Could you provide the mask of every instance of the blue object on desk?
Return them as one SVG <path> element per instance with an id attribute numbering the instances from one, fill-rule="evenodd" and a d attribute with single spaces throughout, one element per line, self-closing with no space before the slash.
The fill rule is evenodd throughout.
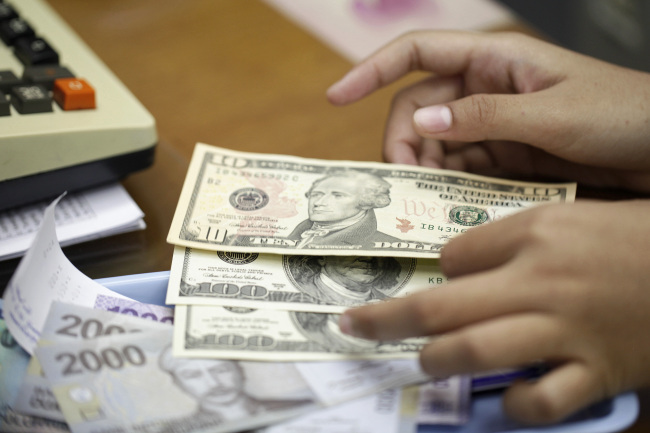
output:
<path id="1" fill-rule="evenodd" d="M 635 393 L 630 392 L 592 406 L 576 414 L 564 422 L 550 426 L 534 427 L 521 425 L 506 417 L 502 410 L 500 391 L 473 394 L 470 420 L 467 424 L 460 426 L 424 425 L 419 426 L 418 433 L 611 433 L 623 430 L 631 425 L 638 418 L 639 408 L 638 398 Z M 169 271 L 158 272 L 99 279 L 97 282 L 112 290 L 142 302 L 161 305 L 165 305 Z"/>

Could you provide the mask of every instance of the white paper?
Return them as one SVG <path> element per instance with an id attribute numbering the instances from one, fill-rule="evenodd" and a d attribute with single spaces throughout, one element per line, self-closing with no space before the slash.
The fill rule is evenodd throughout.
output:
<path id="1" fill-rule="evenodd" d="M 57 235 L 60 245 L 64 246 L 135 230 L 143 230 L 146 226 L 143 219 L 144 214 L 120 183 L 99 187 L 66 195 L 57 206 L 55 213 L 55 221 L 57 229 Z M 36 234 L 44 211 L 49 202 L 42 202 L 0 212 L 0 261 L 20 256 L 29 248 Z"/>
<path id="2" fill-rule="evenodd" d="M 491 0 L 264 0 L 269 4 L 321 39 L 332 48 L 351 61 L 356 63 L 401 34 L 414 30 L 453 29 L 464 30 L 482 30 L 508 24 L 514 22 L 514 17 L 508 9 Z"/>
<path id="3" fill-rule="evenodd" d="M 256 433 L 373 433 L 377 432 L 386 433 L 397 433 L 399 426 L 401 393 L 400 389 L 390 389 L 382 392 L 343 404 L 323 409 L 303 415 L 292 420 L 259 431 Z"/>
<path id="4" fill-rule="evenodd" d="M 300 362 L 295 365 L 318 397 L 319 401 L 326 405 L 332 405 L 388 389 L 412 384 L 418 382 L 423 382 L 431 379 L 420 368 L 418 359 L 399 360 L 316 362 Z"/>
<path id="5" fill-rule="evenodd" d="M 106 288 L 80 272 L 65 256 L 57 240 L 54 216 L 55 208 L 61 196 L 46 208 L 40 227 L 30 248 L 22 259 L 4 292 L 3 312 L 6 325 L 14 338 L 28 353 L 33 354 L 51 304 L 55 300 L 82 306 L 93 307 L 96 297 L 100 294 L 122 298 L 127 298 Z"/>

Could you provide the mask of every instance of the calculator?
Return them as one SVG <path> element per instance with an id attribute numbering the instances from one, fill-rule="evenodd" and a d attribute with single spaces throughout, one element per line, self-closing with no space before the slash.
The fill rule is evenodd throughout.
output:
<path id="1" fill-rule="evenodd" d="M 56 196 L 65 191 L 75 191 L 119 180 L 131 173 L 148 167 L 153 163 L 157 137 L 155 121 L 151 114 L 44 0 L 0 0 L 0 210 L 6 209 Z"/>

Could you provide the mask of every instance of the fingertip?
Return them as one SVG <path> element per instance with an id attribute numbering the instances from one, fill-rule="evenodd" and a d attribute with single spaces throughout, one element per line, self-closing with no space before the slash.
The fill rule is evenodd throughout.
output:
<path id="1" fill-rule="evenodd" d="M 376 87 L 376 83 L 370 77 L 368 67 L 361 63 L 349 71 L 339 80 L 330 86 L 326 91 L 326 95 L 330 103 L 337 105 L 343 105 L 357 101 L 373 91 Z"/>
<path id="2" fill-rule="evenodd" d="M 456 238 L 451 238 L 442 248 L 440 252 L 440 257 L 439 261 L 441 270 L 443 274 L 450 278 L 458 275 L 459 273 L 458 269 L 463 262 L 462 253 L 460 256 L 456 253 L 455 242 Z"/>
<path id="3" fill-rule="evenodd" d="M 326 91 L 326 97 L 329 102 L 334 105 L 344 105 L 344 96 L 343 89 L 345 88 L 343 83 L 342 85 L 343 78 L 330 86 Z"/>
<path id="4" fill-rule="evenodd" d="M 568 364 L 554 370 L 534 381 L 521 380 L 512 385 L 505 393 L 503 399 L 504 410 L 511 418 L 526 424 L 542 425 L 560 422 L 581 409 L 598 400 L 597 382 L 591 380 L 588 373 L 582 366 Z"/>
<path id="5" fill-rule="evenodd" d="M 386 143 L 383 150 L 383 157 L 385 161 L 393 164 L 414 165 L 418 165 L 417 157 L 413 149 L 409 144 L 400 142 L 391 142 L 390 144 Z"/>
<path id="6" fill-rule="evenodd" d="M 359 308 L 353 308 L 355 309 L 350 309 L 341 314 L 338 321 L 339 327 L 342 333 L 358 338 L 371 339 L 375 339 L 372 324 L 363 319 L 363 315 L 359 316 Z"/>
<path id="7" fill-rule="evenodd" d="M 339 322 L 338 320 L 339 327 L 341 332 L 348 335 L 354 335 L 353 324 L 353 319 L 347 311 L 346 310 L 339 318 Z"/>
<path id="8" fill-rule="evenodd" d="M 434 105 L 416 110 L 413 115 L 413 121 L 417 128 L 424 134 L 435 134 L 449 130 L 452 124 L 453 118 L 451 109 L 445 105 Z"/>
<path id="9" fill-rule="evenodd" d="M 503 399 L 503 408 L 505 413 L 511 418 L 521 423 L 531 425 L 540 425 L 549 424 L 560 421 L 564 416 L 564 412 L 553 404 L 553 400 L 540 392 L 539 387 L 534 383 L 528 382 L 521 380 L 511 385 L 504 394 Z"/>

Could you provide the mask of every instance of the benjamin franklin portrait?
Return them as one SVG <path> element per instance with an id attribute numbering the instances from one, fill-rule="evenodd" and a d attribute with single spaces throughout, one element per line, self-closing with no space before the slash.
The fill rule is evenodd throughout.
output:
<path id="1" fill-rule="evenodd" d="M 358 306 L 371 302 L 390 298 L 399 292 L 410 279 L 416 265 L 416 260 L 409 258 L 379 257 L 349 256 L 284 256 L 283 263 L 285 272 L 294 286 L 320 304 L 347 306 Z"/>

